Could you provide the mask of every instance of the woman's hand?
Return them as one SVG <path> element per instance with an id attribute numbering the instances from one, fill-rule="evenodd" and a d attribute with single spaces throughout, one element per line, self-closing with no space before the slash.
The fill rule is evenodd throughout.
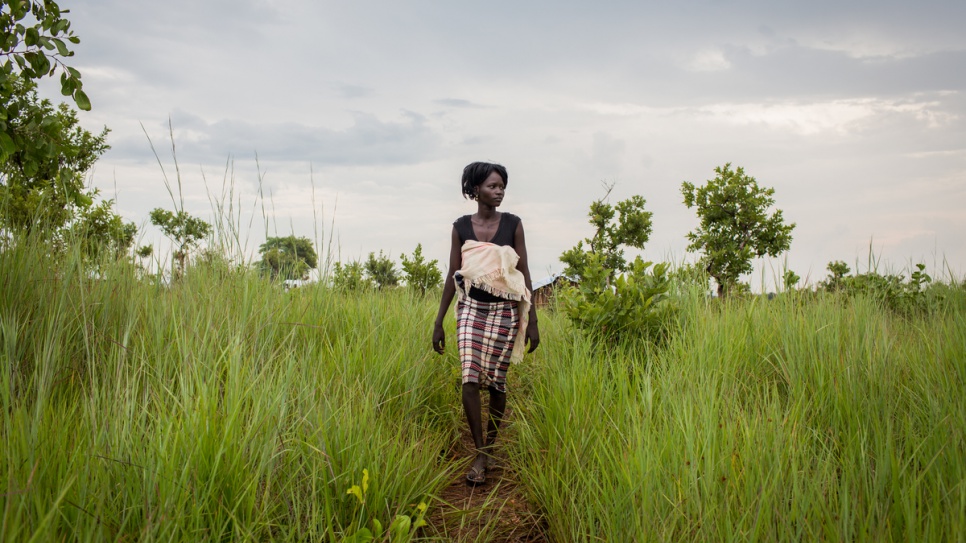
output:
<path id="1" fill-rule="evenodd" d="M 540 342 L 539 332 L 536 320 L 531 320 L 528 324 L 525 334 L 525 339 L 529 346 L 528 353 L 534 352 L 538 346 Z"/>
<path id="2" fill-rule="evenodd" d="M 445 334 L 442 323 L 436 323 L 434 326 L 432 341 L 433 349 L 439 354 L 444 354 L 445 346 Z"/>

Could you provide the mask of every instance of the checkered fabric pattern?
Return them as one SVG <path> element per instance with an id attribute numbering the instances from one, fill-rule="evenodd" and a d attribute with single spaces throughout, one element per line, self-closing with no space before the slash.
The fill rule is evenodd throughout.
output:
<path id="1" fill-rule="evenodd" d="M 517 334 L 519 323 L 518 302 L 509 300 L 489 303 L 479 301 L 469 297 L 461 297 L 457 306 L 457 340 L 462 368 L 462 383 L 478 382 L 481 387 L 491 386 L 500 392 L 506 392 L 506 377 L 510 362 L 510 357 Z"/>

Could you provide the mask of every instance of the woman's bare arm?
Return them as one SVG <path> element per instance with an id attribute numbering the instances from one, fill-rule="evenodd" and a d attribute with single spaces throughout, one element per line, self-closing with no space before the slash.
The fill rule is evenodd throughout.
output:
<path id="1" fill-rule="evenodd" d="M 524 231 L 521 220 L 517 225 L 514 235 L 514 245 L 519 258 L 517 268 L 524 276 L 526 288 L 532 293 L 532 286 L 528 262 Z M 525 336 L 525 339 L 529 345 L 528 352 L 533 352 L 538 346 L 540 341 L 537 320 L 536 304 L 531 304 L 529 312 L 529 320 Z"/>
<path id="2" fill-rule="evenodd" d="M 451 248 L 449 262 L 449 268 L 445 278 L 439 310 L 435 321 L 432 342 L 434 350 L 439 354 L 443 354 L 445 349 L 445 336 L 443 328 L 443 321 L 455 294 L 455 285 L 454 274 L 461 266 L 461 249 L 459 236 L 454 225 L 451 236 Z"/>

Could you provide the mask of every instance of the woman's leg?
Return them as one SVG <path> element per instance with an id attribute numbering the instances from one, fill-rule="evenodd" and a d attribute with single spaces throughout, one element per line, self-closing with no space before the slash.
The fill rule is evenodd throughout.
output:
<path id="1" fill-rule="evenodd" d="M 471 472 L 475 472 L 479 474 L 483 474 L 486 466 L 486 456 L 483 451 L 484 447 L 484 441 L 482 421 L 482 410 L 480 390 L 479 384 L 475 382 L 467 382 L 462 385 L 462 399 L 467 422 L 468 423 L 476 451 L 476 456 L 471 467 Z"/>
<path id="2" fill-rule="evenodd" d="M 493 387 L 489 387 L 489 417 L 485 444 L 488 448 L 495 443 L 500 425 L 503 419 L 506 406 L 506 392 L 500 392 Z"/>

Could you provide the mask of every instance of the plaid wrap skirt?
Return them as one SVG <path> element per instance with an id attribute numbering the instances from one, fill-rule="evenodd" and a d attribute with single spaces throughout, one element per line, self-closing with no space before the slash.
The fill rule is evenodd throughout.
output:
<path id="1" fill-rule="evenodd" d="M 458 301 L 456 314 L 457 322 L 457 340 L 462 369 L 462 383 L 477 382 L 481 387 L 491 387 L 500 392 L 506 392 L 506 377 L 510 362 L 510 357 L 517 334 L 519 325 L 518 301 L 481 302 L 467 296 Z"/>

